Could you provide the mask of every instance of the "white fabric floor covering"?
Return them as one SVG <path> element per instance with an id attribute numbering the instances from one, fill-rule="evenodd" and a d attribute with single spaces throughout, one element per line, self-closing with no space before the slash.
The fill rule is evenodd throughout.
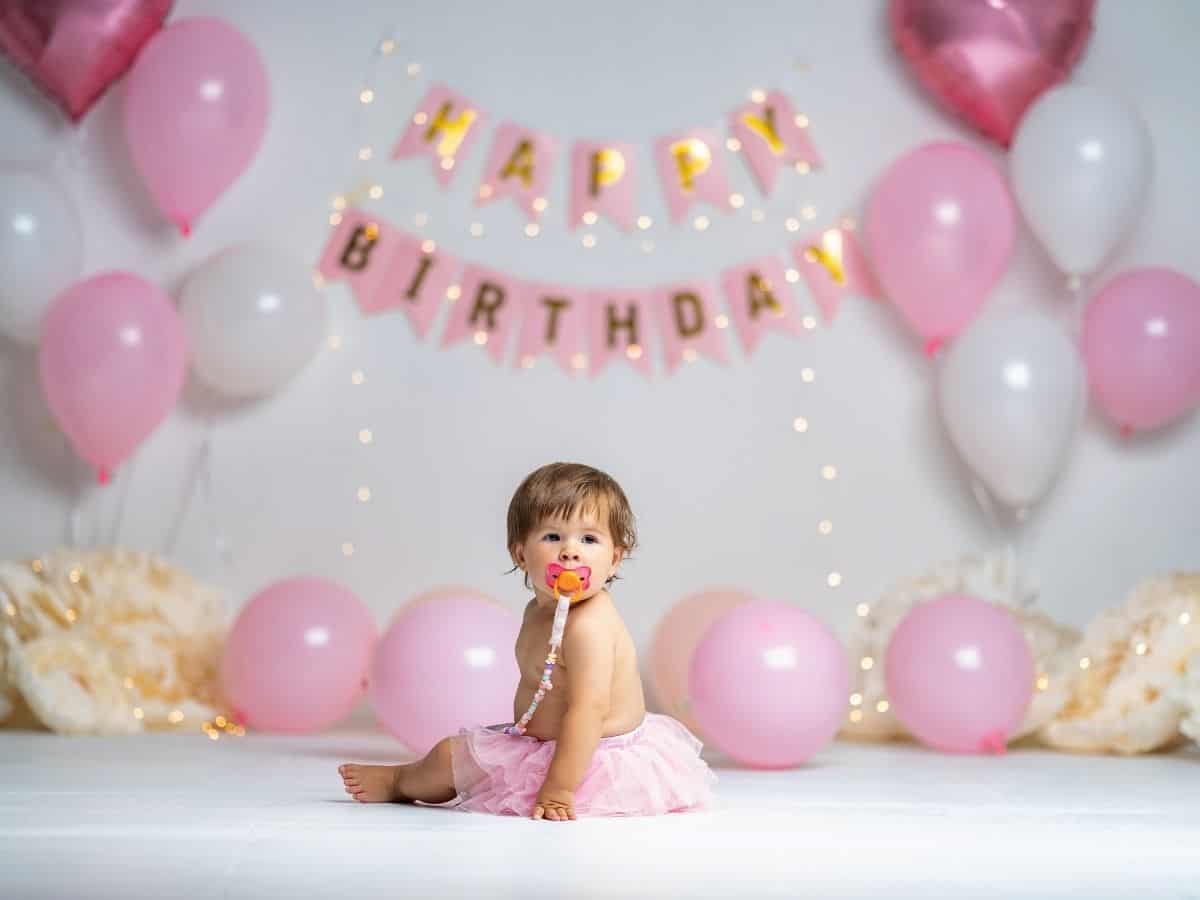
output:
<path id="1" fill-rule="evenodd" d="M 312 737 L 249 736 L 212 741 L 202 735 L 153 735 L 125 738 L 70 738 L 33 732 L 0 732 L 0 897 L 16 900 L 47 898 L 420 898 L 653 897 L 974 898 L 979 897 L 1200 898 L 1200 751 L 1134 758 L 1089 757 L 1025 750 L 998 757 L 950 757 L 907 745 L 834 744 L 802 769 L 759 773 L 718 765 L 718 808 L 705 814 L 550 823 L 390 804 L 355 804 L 344 794 L 335 766 L 342 761 L 393 762 L 407 759 L 388 735 L 348 730 Z"/>

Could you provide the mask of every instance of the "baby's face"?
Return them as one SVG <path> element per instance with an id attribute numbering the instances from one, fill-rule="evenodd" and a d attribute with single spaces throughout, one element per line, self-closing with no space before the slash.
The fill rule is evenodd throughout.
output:
<path id="1" fill-rule="evenodd" d="M 604 510 L 579 509 L 569 518 L 553 517 L 542 521 L 514 551 L 514 558 L 520 568 L 527 572 L 539 600 L 553 602 L 553 591 L 546 581 L 547 570 L 553 565 L 575 571 L 585 566 L 589 571 L 581 599 L 587 599 L 604 589 L 605 583 L 616 570 L 622 558 L 622 551 L 615 547 Z"/>

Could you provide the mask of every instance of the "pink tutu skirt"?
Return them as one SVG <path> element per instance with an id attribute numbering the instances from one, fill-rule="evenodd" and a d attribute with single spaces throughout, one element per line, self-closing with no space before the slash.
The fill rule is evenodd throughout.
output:
<path id="1" fill-rule="evenodd" d="M 576 816 L 630 816 L 655 815 L 707 808 L 712 802 L 712 787 L 717 779 L 699 755 L 702 744 L 685 726 L 669 716 L 648 713 L 640 726 L 631 732 L 601 739 L 587 771 L 573 798 Z M 504 733 L 502 725 L 464 729 L 452 739 L 452 766 L 457 797 L 445 805 L 467 811 L 520 816 L 530 816 L 556 750 L 556 742 Z"/>

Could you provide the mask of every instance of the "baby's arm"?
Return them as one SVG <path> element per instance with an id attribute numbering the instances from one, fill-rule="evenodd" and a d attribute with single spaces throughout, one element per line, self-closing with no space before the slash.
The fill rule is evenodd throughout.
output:
<path id="1" fill-rule="evenodd" d="M 574 819 L 573 794 L 586 773 L 602 735 L 604 718 L 609 710 L 614 658 L 612 636 L 602 619 L 578 614 L 576 620 L 569 622 L 562 649 L 564 660 L 568 665 L 566 708 L 561 724 L 554 757 L 536 802 L 533 817 L 557 820 Z"/>

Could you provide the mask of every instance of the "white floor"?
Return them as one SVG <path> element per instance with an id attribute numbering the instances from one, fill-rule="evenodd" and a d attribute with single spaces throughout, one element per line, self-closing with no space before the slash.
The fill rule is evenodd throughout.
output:
<path id="1" fill-rule="evenodd" d="M 1200 898 L 1200 752 L 1120 760 L 1019 750 L 1001 758 L 945 756 L 907 746 L 835 745 L 805 768 L 776 774 L 720 768 L 719 808 L 711 813 L 658 818 L 545 823 L 387 804 L 355 805 L 343 792 L 334 767 L 341 761 L 396 761 L 396 747 L 384 734 L 351 732 L 306 738 L 157 735 L 120 739 L 73 739 L 45 734 L 0 731 L 0 898 L 353 897 L 656 897 L 973 898 L 977 897 Z"/>

